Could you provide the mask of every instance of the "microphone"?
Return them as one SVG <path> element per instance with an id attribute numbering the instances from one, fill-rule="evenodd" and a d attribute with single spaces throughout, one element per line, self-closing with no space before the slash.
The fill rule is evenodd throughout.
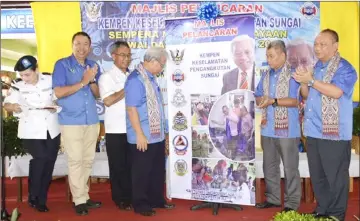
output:
<path id="1" fill-rule="evenodd" d="M 9 84 L 3 81 L 1 81 L 1 83 L 15 90 L 19 91 L 19 88 L 16 87 L 11 85 L 12 84 Z"/>

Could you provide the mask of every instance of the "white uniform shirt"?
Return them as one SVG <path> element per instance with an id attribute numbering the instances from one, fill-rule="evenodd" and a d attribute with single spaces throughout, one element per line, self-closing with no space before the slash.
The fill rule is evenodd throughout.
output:
<path id="1" fill-rule="evenodd" d="M 9 95 L 5 98 L 4 103 L 19 104 L 22 109 L 22 113 L 13 115 L 19 117 L 18 137 L 22 139 L 47 139 L 47 130 L 52 138 L 54 138 L 60 134 L 60 127 L 58 123 L 58 113 L 52 113 L 48 110 L 40 109 L 35 108 L 43 108 L 49 106 L 54 106 L 54 97 L 52 86 L 52 77 L 50 76 L 39 74 L 39 80 L 36 85 L 28 84 L 23 81 L 17 82 L 14 86 L 20 89 L 19 91 L 12 89 Z"/>
<path id="2" fill-rule="evenodd" d="M 109 107 L 105 106 L 105 115 L 104 117 L 105 133 L 109 133 L 112 134 L 116 133 L 120 134 L 122 133 L 126 133 L 126 114 L 125 97 L 123 99 L 114 104 Z M 115 65 L 108 71 L 104 73 L 100 76 L 99 82 L 99 86 L 100 96 L 102 100 L 111 95 L 123 89 L 127 78 L 128 73 L 124 73 L 117 67 Z"/>

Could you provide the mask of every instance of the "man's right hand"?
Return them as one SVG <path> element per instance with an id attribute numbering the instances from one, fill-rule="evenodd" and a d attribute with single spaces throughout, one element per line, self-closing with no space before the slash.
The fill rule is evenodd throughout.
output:
<path id="1" fill-rule="evenodd" d="M 15 103 L 16 104 L 12 104 L 12 106 L 13 112 L 18 113 L 22 112 L 22 110 L 19 104 Z"/>
<path id="2" fill-rule="evenodd" d="M 140 151 L 145 152 L 147 150 L 147 146 L 148 142 L 146 136 L 143 134 L 139 134 L 141 135 L 137 135 L 137 149 Z"/>
<path id="3" fill-rule="evenodd" d="M 88 83 L 94 79 L 97 72 L 98 67 L 97 66 L 96 64 L 93 68 L 90 68 L 88 65 L 85 71 L 83 76 L 82 83 L 85 85 L 90 84 Z"/>

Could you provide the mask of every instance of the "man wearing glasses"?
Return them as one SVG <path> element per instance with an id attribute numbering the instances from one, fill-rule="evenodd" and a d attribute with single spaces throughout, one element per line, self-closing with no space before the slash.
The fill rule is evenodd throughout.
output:
<path id="1" fill-rule="evenodd" d="M 144 62 L 139 64 L 129 76 L 125 84 L 125 98 L 127 114 L 126 120 L 127 126 L 127 137 L 132 155 L 132 201 L 135 212 L 144 216 L 153 216 L 156 212 L 152 209 L 157 208 L 171 209 L 175 206 L 167 203 L 164 197 L 165 165 L 165 133 L 167 133 L 164 111 L 163 101 L 160 89 L 156 81 L 156 76 L 163 71 L 168 55 L 165 49 L 154 47 L 147 50 L 144 57 Z"/>
<path id="2" fill-rule="evenodd" d="M 99 80 L 99 86 L 100 96 L 105 105 L 105 134 L 109 168 L 110 181 L 111 185 L 112 199 L 119 208 L 123 210 L 130 210 L 131 208 L 131 157 L 126 134 L 126 128 L 125 93 L 124 88 L 125 82 L 128 75 L 128 68 L 131 62 L 131 50 L 127 42 L 121 41 L 117 41 L 112 45 L 111 54 L 114 63 L 112 68 L 101 76 Z"/>

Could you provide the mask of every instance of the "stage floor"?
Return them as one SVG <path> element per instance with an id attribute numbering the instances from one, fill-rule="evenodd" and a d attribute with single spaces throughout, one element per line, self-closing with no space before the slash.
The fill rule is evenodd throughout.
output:
<path id="1" fill-rule="evenodd" d="M 218 216 L 213 216 L 208 208 L 198 211 L 190 211 L 190 207 L 198 202 L 192 201 L 174 199 L 173 201 L 176 205 L 175 209 L 171 211 L 159 210 L 156 216 L 151 218 L 136 215 L 132 212 L 125 212 L 117 209 L 111 200 L 110 189 L 109 183 L 101 183 L 91 184 L 91 198 L 95 200 L 99 200 L 103 202 L 103 207 L 99 209 L 91 210 L 88 216 L 80 217 L 75 214 L 71 203 L 67 201 L 65 196 L 66 186 L 65 179 L 58 179 L 53 182 L 50 189 L 48 206 L 51 212 L 45 213 L 38 213 L 33 209 L 28 207 L 26 202 L 27 190 L 26 179 L 24 179 L 23 191 L 24 195 L 24 202 L 20 203 L 16 203 L 17 186 L 15 180 L 7 180 L 6 190 L 7 196 L 6 206 L 9 213 L 14 207 L 18 207 L 22 214 L 20 221 L 109 221 L 135 221 L 149 220 L 164 221 L 197 221 L 201 220 L 205 221 L 237 221 L 241 220 L 256 221 L 266 221 L 271 220 L 275 213 L 280 211 L 280 208 L 263 210 L 259 210 L 253 207 L 245 206 L 243 211 L 234 211 L 230 209 L 221 209 Z M 359 216 L 359 178 L 354 180 L 354 192 L 350 193 L 349 203 L 346 221 L 355 221 L 353 215 Z M 314 203 L 308 204 L 302 203 L 299 212 L 312 212 L 315 206 Z"/>

